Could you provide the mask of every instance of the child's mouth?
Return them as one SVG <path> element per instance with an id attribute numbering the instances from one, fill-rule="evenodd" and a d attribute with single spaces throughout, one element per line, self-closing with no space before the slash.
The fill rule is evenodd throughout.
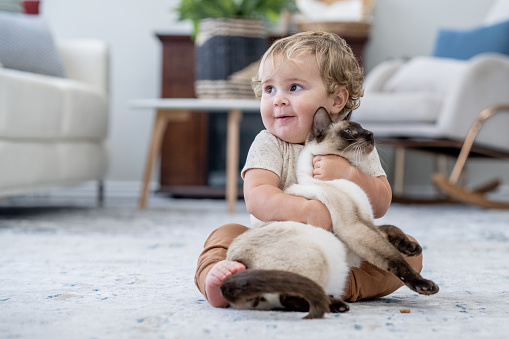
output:
<path id="1" fill-rule="evenodd" d="M 290 119 L 294 117 L 293 116 L 289 116 L 283 115 L 284 116 L 279 116 L 275 118 L 278 120 L 280 120 L 285 121 Z"/>

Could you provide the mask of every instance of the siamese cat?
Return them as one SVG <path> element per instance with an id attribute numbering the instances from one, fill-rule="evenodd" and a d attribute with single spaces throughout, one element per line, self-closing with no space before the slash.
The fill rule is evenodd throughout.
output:
<path id="1" fill-rule="evenodd" d="M 437 293 L 439 289 L 435 283 L 425 279 L 408 264 L 400 253 L 410 256 L 420 255 L 422 249 L 418 243 L 412 241 L 397 227 L 390 225 L 374 226 L 372 208 L 363 189 L 351 182 L 343 179 L 328 181 L 323 181 L 313 178 L 312 158 L 316 154 L 336 154 L 344 157 L 362 171 L 365 160 L 374 149 L 373 133 L 364 129 L 357 123 L 349 121 L 351 112 L 344 120 L 334 123 L 325 109 L 320 107 L 315 114 L 313 128 L 299 157 L 297 167 L 297 184 L 291 186 L 284 192 L 310 199 L 320 199 L 329 209 L 333 223 L 333 233 L 314 226 L 295 222 L 272 222 L 265 226 L 247 231 L 233 241 L 227 252 L 227 259 L 243 263 L 247 269 L 236 273 L 224 280 L 221 286 L 222 294 L 234 307 L 252 309 L 271 309 L 284 308 L 297 311 L 310 311 L 305 319 L 320 318 L 327 312 L 347 312 L 350 306 L 341 299 L 350 269 L 358 266 L 365 260 L 399 277 L 409 288 L 418 293 L 428 295 Z"/>

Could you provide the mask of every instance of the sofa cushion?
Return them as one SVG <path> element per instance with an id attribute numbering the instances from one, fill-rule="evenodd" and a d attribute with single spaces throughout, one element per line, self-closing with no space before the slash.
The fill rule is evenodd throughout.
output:
<path id="1" fill-rule="evenodd" d="M 65 77 L 65 71 L 51 34 L 45 22 L 41 17 L 33 15 L 17 14 L 0 12 L 0 54 L 0 61 L 4 67 L 24 71 L 60 77 Z"/>
<path id="2" fill-rule="evenodd" d="M 58 142 L 48 141 L 44 142 L 38 141 L 24 141 L 4 140 L 0 137 L 0 159 L 8 159 L 8 161 L 0 161 L 0 196 L 20 193 L 38 188 L 47 187 L 55 185 L 75 184 L 83 181 L 92 180 L 103 177 L 107 171 L 108 163 L 108 153 L 104 142 L 88 140 L 80 141 Z"/>
<path id="3" fill-rule="evenodd" d="M 447 93 L 464 71 L 467 66 L 467 61 L 432 57 L 415 57 L 403 65 L 396 71 L 392 77 L 387 80 L 382 89 L 383 91 L 394 92 L 405 92 L 418 91 Z"/>
<path id="4" fill-rule="evenodd" d="M 438 118 L 443 101 L 443 95 L 439 93 L 427 92 L 394 93 L 370 92 L 365 94 L 358 109 L 353 112 L 352 120 L 360 122 L 392 123 L 396 122 L 411 123 L 435 123 Z"/>
<path id="5" fill-rule="evenodd" d="M 23 8 L 20 0 L 0 0 L 0 12 L 12 12 L 21 13 L 23 12 Z"/>
<path id="6" fill-rule="evenodd" d="M 71 80 L 8 69 L 0 69 L 0 137 L 15 139 L 102 139 L 106 138 L 108 126 L 108 103 L 106 95 L 94 87 L 75 81 Z"/>
<path id="7" fill-rule="evenodd" d="M 434 56 L 439 57 L 467 60 L 481 53 L 499 53 L 509 55 L 509 21 L 505 21 L 493 25 L 480 27 L 472 30 L 461 31 L 445 29 L 440 30 L 438 35 L 433 54 Z"/>

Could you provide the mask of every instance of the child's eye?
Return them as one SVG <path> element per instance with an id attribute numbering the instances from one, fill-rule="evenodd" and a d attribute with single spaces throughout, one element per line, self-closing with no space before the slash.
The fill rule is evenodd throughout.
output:
<path id="1" fill-rule="evenodd" d="M 291 84 L 290 91 L 297 91 L 303 88 L 300 85 L 294 84 L 292 86 Z"/>
<path id="2" fill-rule="evenodd" d="M 274 88 L 271 86 L 266 86 L 264 91 L 268 94 L 270 94 L 274 92 Z"/>

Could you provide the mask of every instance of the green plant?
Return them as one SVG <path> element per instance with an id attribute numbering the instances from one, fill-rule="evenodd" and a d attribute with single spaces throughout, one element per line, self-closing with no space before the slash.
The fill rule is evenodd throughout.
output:
<path id="1" fill-rule="evenodd" d="M 294 0 L 182 0 L 179 5 L 175 10 L 179 15 L 178 20 L 191 20 L 193 23 L 193 37 L 197 33 L 200 20 L 207 18 L 235 18 L 264 19 L 272 21 L 277 21 L 282 10 L 287 9 L 295 12 L 296 8 Z"/>

